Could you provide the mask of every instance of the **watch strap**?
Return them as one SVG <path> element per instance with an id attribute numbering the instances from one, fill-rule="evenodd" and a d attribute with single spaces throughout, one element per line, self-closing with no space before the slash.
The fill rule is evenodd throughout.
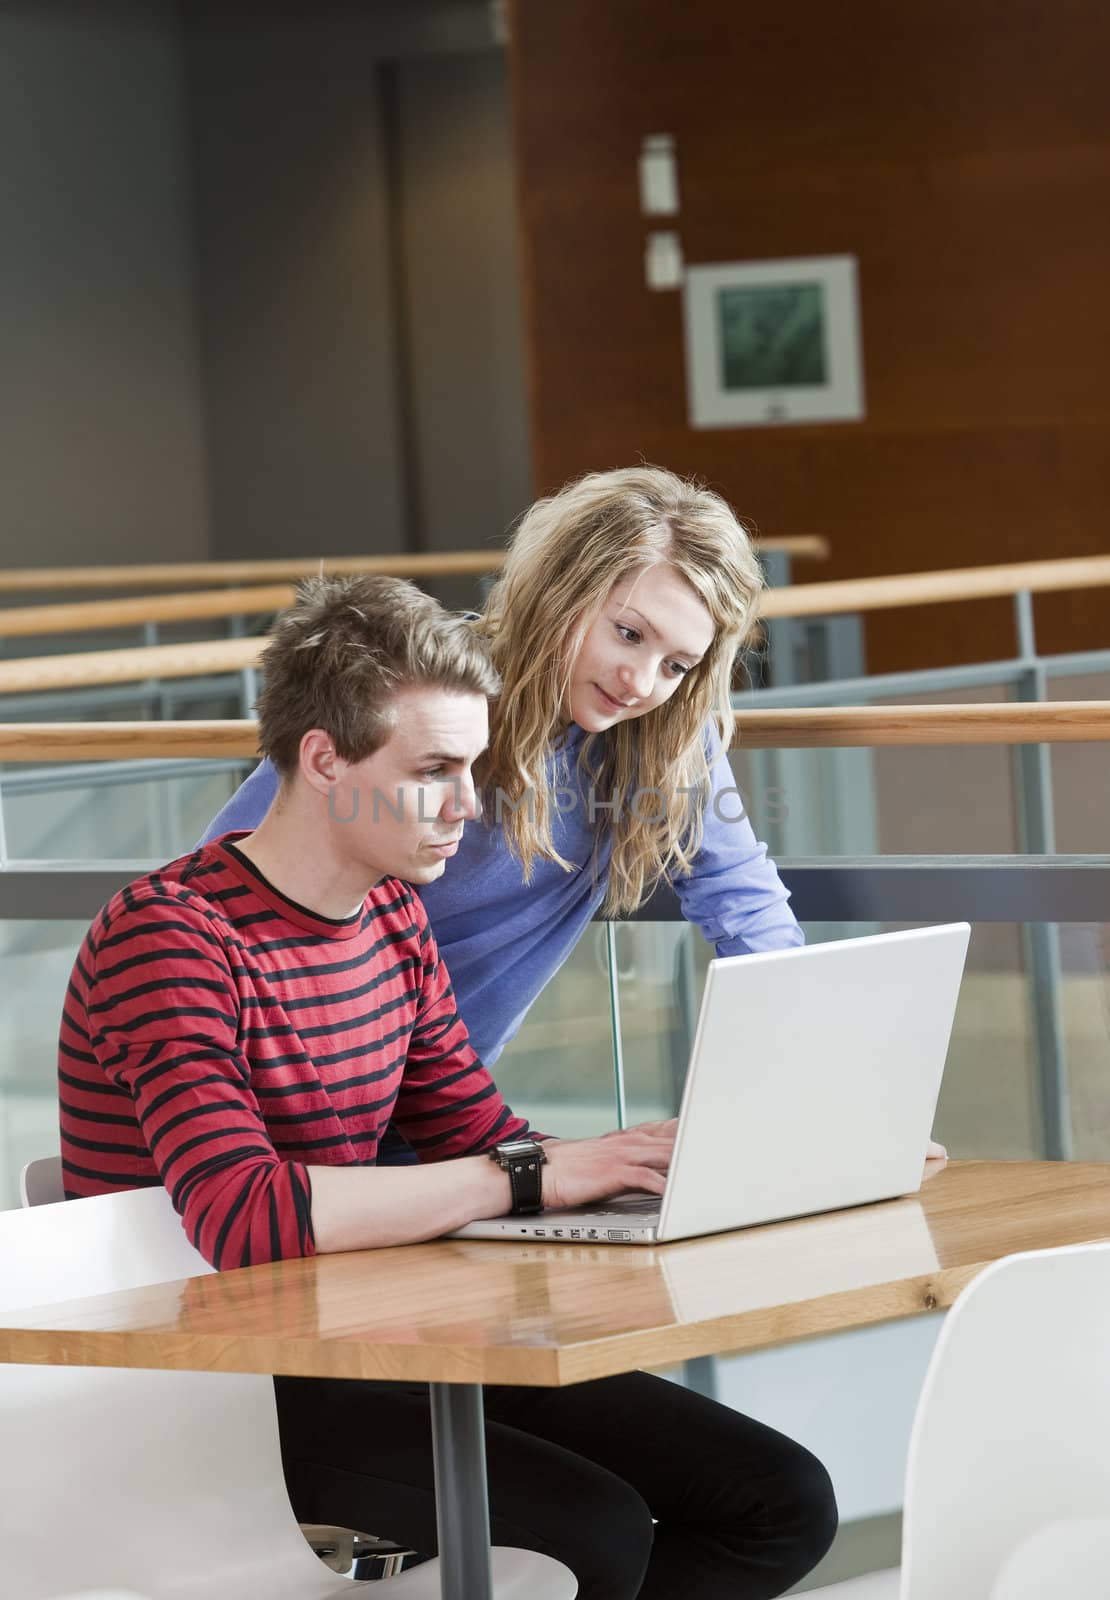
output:
<path id="1" fill-rule="evenodd" d="M 535 1214 L 543 1210 L 542 1185 L 542 1172 L 543 1160 L 539 1152 L 531 1155 L 510 1157 L 506 1165 L 509 1174 L 512 1200 L 512 1214 L 517 1215 Z"/>
<path id="2" fill-rule="evenodd" d="M 543 1208 L 542 1168 L 547 1160 L 541 1142 L 531 1139 L 501 1143 L 489 1151 L 489 1157 L 510 1175 L 511 1215 L 526 1215 L 540 1212 Z"/>

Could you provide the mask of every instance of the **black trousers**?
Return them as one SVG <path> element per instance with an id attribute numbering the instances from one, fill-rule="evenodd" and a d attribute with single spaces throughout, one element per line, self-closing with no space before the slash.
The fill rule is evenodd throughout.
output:
<path id="1" fill-rule="evenodd" d="M 565 1563 L 579 1579 L 579 1600 L 761 1600 L 780 1595 L 813 1567 L 830 1546 L 838 1521 L 828 1473 L 808 1451 L 774 1430 L 664 1379 L 634 1373 L 559 1389 L 487 1387 L 484 1392 L 492 1542 L 537 1550 Z M 426 1386 L 278 1377 L 275 1381 L 284 1465 L 292 1503 L 299 1520 L 336 1524 L 394 1539 L 429 1555 L 436 1553 L 430 1410 Z"/>

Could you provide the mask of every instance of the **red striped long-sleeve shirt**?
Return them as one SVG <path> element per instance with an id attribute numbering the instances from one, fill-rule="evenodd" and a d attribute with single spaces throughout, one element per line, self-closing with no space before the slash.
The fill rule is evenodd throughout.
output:
<path id="1" fill-rule="evenodd" d="M 339 921 L 319 916 L 287 899 L 225 838 L 136 881 L 117 894 L 95 919 L 70 975 L 59 1045 L 61 1147 L 67 1197 L 164 1183 L 193 1243 L 214 1266 L 231 1267 L 314 1252 L 307 1165 L 372 1164 L 386 1123 L 393 1120 L 424 1161 L 470 1153 L 524 1132 L 470 1046 L 420 900 L 404 882 L 388 878 L 371 891 L 358 914 Z"/>

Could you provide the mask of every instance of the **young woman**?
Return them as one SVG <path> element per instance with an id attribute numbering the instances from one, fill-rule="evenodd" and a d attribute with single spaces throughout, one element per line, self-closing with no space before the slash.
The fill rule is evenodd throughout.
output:
<path id="1" fill-rule="evenodd" d="M 502 573 L 476 626 L 486 637 L 504 687 L 492 710 L 491 743 L 479 771 L 485 806 L 483 821 L 470 824 L 443 878 L 420 891 L 474 1046 L 487 1065 L 495 1062 L 535 998 L 568 955 L 600 905 L 609 913 L 628 912 L 663 878 L 674 886 L 684 914 L 724 956 L 803 942 L 778 874 L 744 815 L 725 754 L 731 738 L 730 679 L 734 656 L 750 630 L 763 580 L 748 537 L 722 498 L 665 470 L 644 466 L 588 475 L 532 506 L 518 527 Z M 276 791 L 276 774 L 263 762 L 219 813 L 205 838 L 259 824 Z"/>

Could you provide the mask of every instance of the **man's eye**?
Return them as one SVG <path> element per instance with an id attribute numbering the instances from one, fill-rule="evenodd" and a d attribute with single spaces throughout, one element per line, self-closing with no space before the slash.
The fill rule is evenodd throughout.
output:
<path id="1" fill-rule="evenodd" d="M 445 770 L 442 766 L 427 770 L 420 774 L 422 778 L 428 781 L 435 781 L 443 776 Z"/>

